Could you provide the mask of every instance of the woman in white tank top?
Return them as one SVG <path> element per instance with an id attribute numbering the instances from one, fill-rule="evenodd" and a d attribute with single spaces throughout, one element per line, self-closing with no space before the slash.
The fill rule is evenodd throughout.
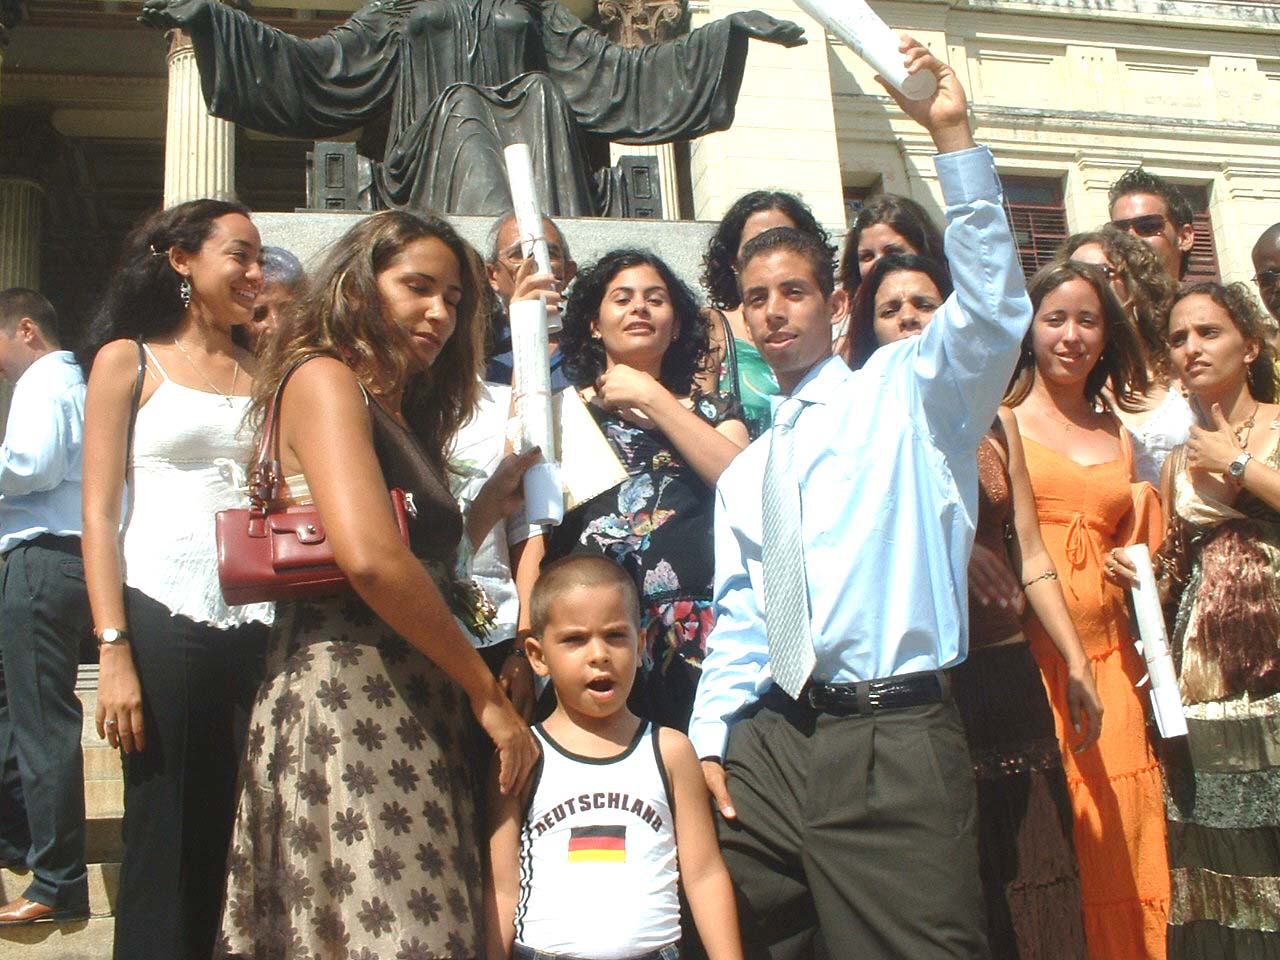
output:
<path id="1" fill-rule="evenodd" d="M 123 752 L 125 780 L 124 857 L 116 909 L 115 957 L 207 958 L 212 954 L 235 799 L 235 783 L 249 710 L 259 681 L 271 604 L 229 607 L 220 595 L 213 513 L 243 501 L 244 466 L 251 457 L 252 432 L 242 424 L 252 385 L 252 356 L 232 342 L 231 330 L 251 319 L 261 280 L 259 234 L 242 205 L 199 199 L 153 215 L 131 235 L 80 360 L 88 376 L 83 503 L 85 572 L 101 661 L 96 720 L 99 734 Z"/>

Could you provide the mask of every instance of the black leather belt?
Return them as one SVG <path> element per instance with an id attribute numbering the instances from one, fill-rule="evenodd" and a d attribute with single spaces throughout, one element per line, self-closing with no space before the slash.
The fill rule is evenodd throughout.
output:
<path id="1" fill-rule="evenodd" d="M 944 701 L 949 695 L 950 684 L 946 672 L 940 670 L 851 683 L 811 683 L 801 693 L 800 702 L 819 712 L 838 716 L 868 715 L 878 711 L 900 709 Z"/>

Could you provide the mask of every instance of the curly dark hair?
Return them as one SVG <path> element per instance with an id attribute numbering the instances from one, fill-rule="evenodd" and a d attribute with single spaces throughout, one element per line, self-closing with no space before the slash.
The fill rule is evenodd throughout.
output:
<path id="1" fill-rule="evenodd" d="M 1055 252 L 1055 261 L 1069 260 L 1079 248 L 1092 244 L 1099 245 L 1128 292 L 1130 311 L 1153 369 L 1164 378 L 1171 374 L 1165 337 L 1168 313 L 1177 285 L 1166 273 L 1159 259 L 1149 245 L 1128 233 L 1107 225 L 1098 230 L 1073 234 Z"/>
<path id="2" fill-rule="evenodd" d="M 160 339 L 173 332 L 183 317 L 184 309 L 179 294 L 181 278 L 171 265 L 167 254 L 173 247 L 195 254 L 209 237 L 215 221 L 232 213 L 250 217 L 250 209 L 238 202 L 200 198 L 152 214 L 126 237 L 122 254 L 100 307 L 91 322 L 84 341 L 75 355 L 87 378 L 98 349 L 115 339 Z"/>
<path id="3" fill-rule="evenodd" d="M 1190 203 L 1176 185 L 1155 174 L 1151 173 L 1140 167 L 1124 172 L 1113 184 L 1108 191 L 1108 206 L 1113 207 L 1117 200 L 1125 196 L 1136 193 L 1156 195 L 1164 199 L 1170 218 L 1176 227 L 1180 228 L 1192 222 L 1193 212 Z"/>
<path id="4" fill-rule="evenodd" d="M 928 276 L 944 300 L 951 294 L 953 287 L 949 271 L 945 263 L 914 254 L 891 254 L 878 260 L 868 275 L 860 284 L 851 309 L 848 337 L 845 348 L 845 358 L 852 370 L 860 369 L 880 345 L 874 330 L 875 298 L 879 288 L 887 277 L 897 272 L 919 272 Z"/>
<path id="5" fill-rule="evenodd" d="M 621 271 L 640 266 L 650 266 L 656 271 L 669 292 L 679 330 L 663 355 L 660 383 L 675 396 L 686 396 L 694 392 L 694 378 L 705 366 L 709 350 L 708 323 L 689 287 L 679 279 L 663 260 L 650 252 L 632 248 L 613 250 L 579 272 L 565 305 L 560 345 L 566 377 L 577 389 L 592 385 L 606 368 L 607 360 L 602 341 L 592 337 L 592 327 L 609 284 Z"/>
<path id="6" fill-rule="evenodd" d="M 920 204 L 905 196 L 894 194 L 883 194 L 870 199 L 857 214 L 844 239 L 837 279 L 852 301 L 862 280 L 857 250 L 862 231 L 877 224 L 885 224 L 904 238 L 919 256 L 941 263 L 945 263 L 943 235 L 934 221 Z"/>
<path id="7" fill-rule="evenodd" d="M 1142 409 L 1141 399 L 1150 387 L 1144 351 L 1136 328 L 1129 320 L 1104 274 L 1096 266 L 1076 261 L 1052 262 L 1039 270 L 1026 285 L 1036 319 L 1045 297 L 1065 284 L 1080 278 L 1088 283 L 1097 297 L 1102 308 L 1104 325 L 1104 345 L 1100 357 L 1085 379 L 1084 396 L 1095 405 L 1101 397 L 1103 388 L 1109 384 L 1115 404 L 1122 410 L 1136 412 Z M 1024 339 L 1022 350 L 1005 399 L 1007 405 L 1016 406 L 1026 399 L 1034 382 L 1037 364 L 1033 346 L 1034 320 Z"/>
<path id="8" fill-rule="evenodd" d="M 1173 300 L 1168 316 L 1172 318 L 1172 309 L 1189 297 L 1199 295 L 1206 296 L 1223 309 L 1244 339 L 1256 341 L 1260 347 L 1258 355 L 1248 366 L 1247 381 L 1250 392 L 1254 399 L 1261 402 L 1274 403 L 1280 400 L 1280 384 L 1277 379 L 1276 351 L 1271 342 L 1266 318 L 1256 302 L 1250 289 L 1243 283 L 1222 284 L 1214 281 L 1205 281 L 1188 286 L 1177 293 Z"/>
<path id="9" fill-rule="evenodd" d="M 756 213 L 777 209 L 789 218 L 796 229 L 813 236 L 829 247 L 832 258 L 836 251 L 826 230 L 817 221 L 811 210 L 799 197 L 787 192 L 759 190 L 751 192 L 739 198 L 724 215 L 711 238 L 703 259 L 703 272 L 700 279 L 712 305 L 722 310 L 735 310 L 741 305 L 741 296 L 736 267 L 743 229 L 748 218 Z"/>

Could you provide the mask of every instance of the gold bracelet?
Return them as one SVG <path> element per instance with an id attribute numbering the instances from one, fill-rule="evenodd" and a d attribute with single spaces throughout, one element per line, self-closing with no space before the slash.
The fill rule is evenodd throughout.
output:
<path id="1" fill-rule="evenodd" d="M 1059 578 L 1056 570 L 1051 569 L 1045 571 L 1039 575 L 1030 579 L 1022 584 L 1024 589 L 1028 588 L 1038 582 L 1044 580 L 1050 580 L 1057 581 Z"/>

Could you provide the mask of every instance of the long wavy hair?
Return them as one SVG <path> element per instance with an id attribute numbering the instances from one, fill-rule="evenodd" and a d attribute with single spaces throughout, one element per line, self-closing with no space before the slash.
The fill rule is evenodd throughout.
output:
<path id="1" fill-rule="evenodd" d="M 897 272 L 919 272 L 929 277 L 944 301 L 951 294 L 953 287 L 949 272 L 945 264 L 914 254 L 890 254 L 878 260 L 860 284 L 851 309 L 848 336 L 845 348 L 845 360 L 853 370 L 861 368 L 880 345 L 874 330 L 875 298 L 879 288 L 887 277 Z"/>
<path id="2" fill-rule="evenodd" d="M 639 266 L 650 266 L 656 271 L 669 292 L 678 330 L 663 355 L 660 377 L 663 386 L 678 397 L 693 393 L 696 375 L 704 369 L 709 351 L 708 321 L 699 308 L 693 293 L 662 259 L 649 252 L 627 248 L 612 251 L 579 272 L 565 306 L 560 344 L 566 376 L 573 385 L 580 389 L 592 384 L 608 366 L 602 339 L 592 337 L 592 324 L 596 321 L 609 283 L 622 271 Z"/>
<path id="3" fill-rule="evenodd" d="M 1066 283 L 1079 279 L 1089 284 L 1101 304 L 1104 326 L 1104 345 L 1098 360 L 1085 379 L 1084 396 L 1096 406 L 1101 399 L 1103 388 L 1109 385 L 1115 404 L 1125 411 L 1136 412 L 1142 409 L 1141 399 L 1150 386 L 1146 365 L 1146 357 L 1134 325 L 1130 322 L 1105 276 L 1097 267 L 1076 261 L 1052 262 L 1037 272 L 1028 283 L 1027 288 L 1034 315 L 1038 316 L 1041 305 L 1048 295 Z M 1004 402 L 1010 406 L 1016 406 L 1026 399 L 1035 381 L 1037 365 L 1033 344 L 1034 321 L 1026 334 L 1017 366 Z"/>
<path id="4" fill-rule="evenodd" d="M 1098 244 L 1117 273 L 1128 293 L 1128 307 L 1153 369 L 1164 380 L 1172 375 L 1165 334 L 1169 312 L 1179 285 L 1165 272 L 1159 259 L 1148 244 L 1126 232 L 1120 231 L 1108 225 L 1098 230 L 1074 234 L 1059 247 L 1054 260 L 1068 260 L 1081 247 L 1091 244 Z"/>
<path id="5" fill-rule="evenodd" d="M 212 232 L 214 221 L 231 213 L 250 217 L 250 210 L 240 203 L 221 200 L 201 199 L 186 202 L 152 214 L 128 235 L 111 281 L 76 356 L 87 378 L 97 351 L 107 343 L 119 339 L 157 339 L 171 335 L 181 321 L 185 310 L 179 292 L 182 279 L 169 262 L 169 251 L 175 248 L 193 254 L 199 251 Z"/>
<path id="6" fill-rule="evenodd" d="M 1247 381 L 1250 392 L 1254 399 L 1261 402 L 1274 403 L 1280 398 L 1280 388 L 1276 366 L 1276 351 L 1270 340 L 1266 318 L 1257 304 L 1250 289 L 1242 283 L 1223 284 L 1211 281 L 1204 281 L 1189 286 L 1178 292 L 1171 302 L 1169 317 L 1174 306 L 1191 296 L 1198 295 L 1207 296 L 1227 313 L 1231 321 L 1244 339 L 1256 341 L 1260 347 L 1258 355 L 1247 367 Z M 1168 334 L 1167 320 L 1164 334 Z"/>
<path id="7" fill-rule="evenodd" d="M 250 414 L 259 424 L 284 374 L 298 359 L 315 355 L 330 355 L 345 363 L 370 393 L 381 394 L 404 388 L 402 413 L 428 455 L 443 470 L 449 446 L 458 428 L 472 416 L 479 398 L 479 378 L 489 306 L 489 291 L 479 256 L 443 218 L 387 210 L 365 218 L 332 245 L 304 298 L 295 302 L 262 357 Z M 457 308 L 455 328 L 430 369 L 411 374 L 409 334 L 398 325 L 387 321 L 376 279 L 409 244 L 429 237 L 441 241 L 458 260 L 463 294 Z"/>
<path id="8" fill-rule="evenodd" d="M 819 224 L 811 210 L 798 196 L 787 192 L 758 190 L 742 195 L 726 212 L 711 238 L 703 258 L 703 271 L 700 279 L 712 305 L 722 310 L 735 310 L 741 305 L 741 294 L 736 266 L 743 230 L 747 219 L 755 213 L 776 210 L 786 215 L 799 230 L 815 237 L 828 247 L 834 257 L 835 249 L 826 230 Z"/>
<path id="9" fill-rule="evenodd" d="M 924 208 L 914 200 L 898 194 L 883 194 L 870 199 L 857 213 L 844 239 L 837 279 L 852 301 L 862 280 L 860 264 L 858 260 L 858 245 L 862 231 L 878 224 L 887 225 L 906 240 L 918 255 L 942 263 L 946 263 L 942 233 Z"/>

